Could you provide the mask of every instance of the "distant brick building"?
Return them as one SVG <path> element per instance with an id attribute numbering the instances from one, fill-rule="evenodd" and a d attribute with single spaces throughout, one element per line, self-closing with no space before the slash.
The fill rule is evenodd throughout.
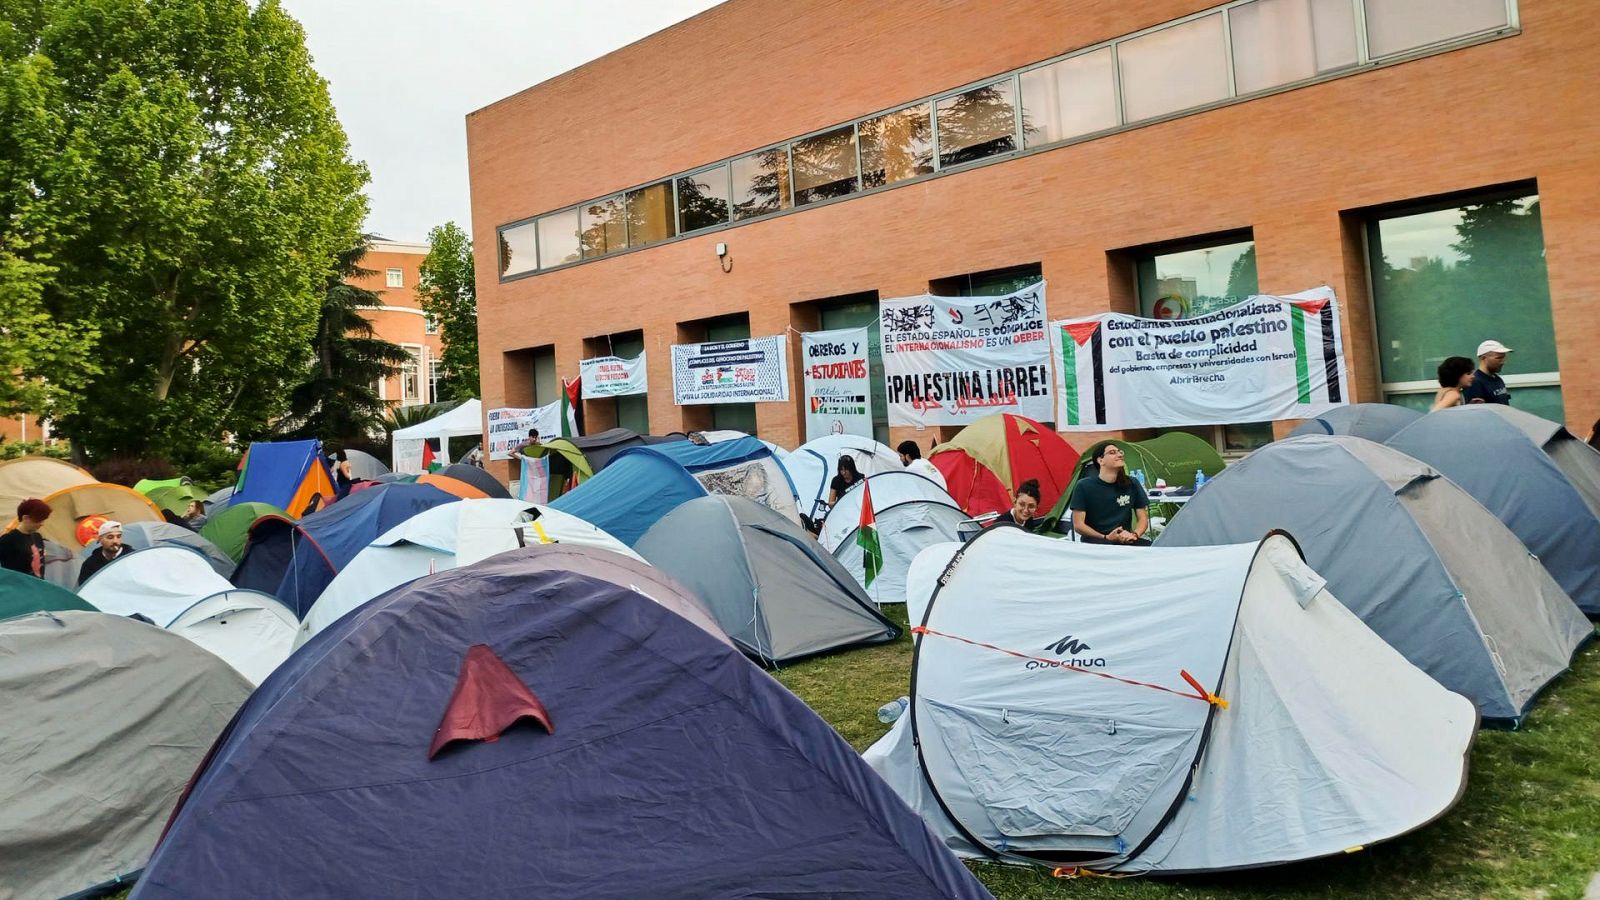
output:
<path id="1" fill-rule="evenodd" d="M 436 401 L 442 345 L 438 329 L 423 313 L 416 292 L 420 265 L 429 248 L 427 244 L 379 241 L 373 243 L 360 265 L 374 274 L 351 282 L 380 294 L 380 305 L 362 312 L 374 327 L 376 336 L 404 347 L 413 356 L 413 362 L 404 365 L 399 373 L 384 380 L 379 387 L 380 397 L 395 405 L 414 405 Z"/>
<path id="2" fill-rule="evenodd" d="M 1600 266 L 1600 123 L 1592 95 L 1600 80 L 1600 21 L 1582 0 L 1235 0 L 1004 0 L 930 3 L 925 0 L 734 0 L 468 116 L 484 406 L 546 404 L 585 356 L 649 349 L 649 398 L 585 402 L 590 430 L 625 421 L 657 431 L 737 426 L 792 448 L 804 430 L 797 358 L 792 402 L 738 407 L 674 406 L 668 348 L 675 343 L 867 323 L 879 299 L 922 293 L 996 293 L 1043 276 L 1052 317 L 1149 310 L 1169 296 L 1200 309 L 1251 293 L 1290 293 L 1326 283 L 1338 292 L 1355 399 L 1427 405 L 1437 363 L 1493 337 L 1517 349 L 1507 370 L 1517 404 L 1586 432 L 1600 410 L 1600 363 L 1591 347 L 1600 319 L 1592 281 Z M 1227 450 L 1246 451 L 1293 423 L 1224 423 L 1197 430 Z"/>

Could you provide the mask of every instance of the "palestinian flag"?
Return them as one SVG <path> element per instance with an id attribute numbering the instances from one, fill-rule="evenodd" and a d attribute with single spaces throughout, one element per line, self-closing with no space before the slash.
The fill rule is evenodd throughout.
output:
<path id="1" fill-rule="evenodd" d="M 422 463 L 422 468 L 424 472 L 434 472 L 441 468 L 431 445 L 428 440 L 423 440 Z"/>
<path id="2" fill-rule="evenodd" d="M 1102 358 L 1102 335 L 1101 322 L 1097 319 L 1062 324 L 1059 330 L 1061 357 L 1060 374 L 1062 381 L 1059 401 L 1062 411 L 1062 425 L 1105 424 L 1107 420 Z"/>
<path id="3" fill-rule="evenodd" d="M 581 376 L 563 383 L 564 389 L 559 400 L 560 436 L 565 437 L 571 437 L 579 435 L 576 412 L 579 407 L 581 392 Z"/>
<path id="4" fill-rule="evenodd" d="M 883 567 L 883 556 L 870 491 L 870 484 L 864 480 L 862 485 L 863 491 L 862 506 L 856 540 L 863 553 L 863 564 L 865 575 L 864 586 L 869 588 Z"/>
<path id="5" fill-rule="evenodd" d="M 1340 403 L 1344 392 L 1340 379 L 1338 338 L 1336 329 L 1334 305 L 1328 298 L 1313 300 L 1289 300 L 1298 398 L 1300 404 Z"/>

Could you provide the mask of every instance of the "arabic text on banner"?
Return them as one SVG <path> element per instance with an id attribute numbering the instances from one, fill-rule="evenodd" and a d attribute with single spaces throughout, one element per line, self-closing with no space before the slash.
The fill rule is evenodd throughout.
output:
<path id="1" fill-rule="evenodd" d="M 890 425 L 960 425 L 995 412 L 1006 412 L 1046 421 L 1052 417 L 1052 386 L 1046 330 L 1045 282 L 1040 283 L 1000 297 L 942 297 L 927 295 L 881 301 L 880 311 L 883 362 Z"/>
<path id="2" fill-rule="evenodd" d="M 672 346 L 672 368 L 675 405 L 785 401 L 789 399 L 786 334 L 768 337 Z"/>
<path id="3" fill-rule="evenodd" d="M 1258 296 L 1202 317 L 1178 320 L 1150 319 L 1114 313 L 1051 323 L 1051 346 L 1058 372 L 1056 427 L 1061 430 L 1103 430 L 1251 422 L 1314 417 L 1348 401 L 1349 391 L 1343 357 L 1336 298 L 1331 288 L 1324 287 L 1284 297 Z"/>
<path id="4" fill-rule="evenodd" d="M 869 358 L 869 328 L 860 327 L 803 334 L 801 339 L 806 409 L 806 441 L 831 434 L 847 434 L 873 438 Z"/>
<path id="5" fill-rule="evenodd" d="M 488 423 L 489 459 L 503 460 L 512 458 L 519 447 L 526 442 L 529 430 L 536 427 L 542 438 L 546 438 L 575 433 L 575 424 L 570 406 L 568 406 L 568 421 L 564 429 L 561 419 L 562 402 L 558 401 L 536 408 L 499 408 L 488 410 Z"/>
<path id="6" fill-rule="evenodd" d="M 582 398 L 591 399 L 648 393 L 646 353 L 642 350 L 636 358 L 630 359 L 608 356 L 580 360 Z"/>

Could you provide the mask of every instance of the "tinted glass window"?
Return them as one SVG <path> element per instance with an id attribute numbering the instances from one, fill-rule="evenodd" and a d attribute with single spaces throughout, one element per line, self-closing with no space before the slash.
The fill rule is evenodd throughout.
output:
<path id="1" fill-rule="evenodd" d="M 1110 49 L 1106 48 L 1025 72 L 1021 76 L 1024 146 L 1038 146 L 1113 127 L 1118 125 L 1112 55 Z"/>
<path id="2" fill-rule="evenodd" d="M 539 268 L 548 268 L 581 259 L 579 235 L 579 214 L 577 209 L 571 209 L 541 217 L 536 221 L 539 244 Z"/>
<path id="3" fill-rule="evenodd" d="M 580 227 L 581 231 L 582 254 L 584 258 L 592 258 L 625 248 L 627 244 L 621 196 L 617 196 L 591 202 L 581 207 Z"/>
<path id="4" fill-rule="evenodd" d="M 1258 292 L 1256 259 L 1253 241 L 1242 241 L 1174 252 L 1145 255 L 1136 260 L 1137 286 L 1140 315 L 1153 318 L 1180 319 L 1205 315 L 1237 303 Z"/>
<path id="5" fill-rule="evenodd" d="M 533 222 L 500 231 L 499 237 L 500 245 L 500 274 L 505 277 L 533 271 L 537 268 L 535 228 Z"/>
<path id="6" fill-rule="evenodd" d="M 629 246 L 642 246 L 674 236 L 672 184 L 665 181 L 627 192 L 625 196 L 625 210 L 627 222 L 627 237 Z"/>
<path id="7" fill-rule="evenodd" d="M 1365 0 L 1365 12 L 1370 56 L 1378 57 L 1401 52 L 1437 42 L 1489 30 L 1507 25 L 1507 6 L 1503 0 Z"/>
<path id="8" fill-rule="evenodd" d="M 949 167 L 1016 150 L 1016 129 L 1013 84 L 1012 80 L 1005 80 L 938 101 L 936 111 L 940 166 Z"/>
<path id="9" fill-rule="evenodd" d="M 1117 52 L 1121 73 L 1125 115 L 1128 122 L 1155 117 L 1224 99 L 1228 96 L 1228 81 L 1222 19 L 1219 13 L 1160 30 L 1117 44 Z"/>
<path id="10" fill-rule="evenodd" d="M 847 126 L 820 135 L 793 142 L 791 151 L 795 183 L 795 201 L 800 205 L 828 198 L 848 195 L 859 190 L 856 174 L 856 140 L 853 126 Z"/>
<path id="11" fill-rule="evenodd" d="M 679 231 L 683 233 L 729 222 L 728 181 L 728 166 L 724 164 L 692 175 L 680 177 L 676 180 L 678 199 Z"/>
<path id="12" fill-rule="evenodd" d="M 858 127 L 863 183 L 866 188 L 878 187 L 933 172 L 931 109 L 930 104 L 923 104 L 862 121 Z"/>
<path id="13" fill-rule="evenodd" d="M 1237 91 L 1242 94 L 1296 81 L 1355 64 L 1357 60 L 1356 31 L 1354 9 L 1349 0 L 1259 0 L 1230 10 L 1230 24 Z"/>
<path id="14" fill-rule="evenodd" d="M 787 209 L 791 205 L 787 151 L 784 146 L 754 153 L 733 161 L 732 166 L 733 190 L 733 214 L 736 221 Z"/>

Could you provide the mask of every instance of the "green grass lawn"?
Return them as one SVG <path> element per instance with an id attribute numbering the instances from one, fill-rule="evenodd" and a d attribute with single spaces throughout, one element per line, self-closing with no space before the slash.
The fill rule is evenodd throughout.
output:
<path id="1" fill-rule="evenodd" d="M 1107 897 L 1150 898 L 1268 897 L 1475 898 L 1580 898 L 1600 864 L 1600 641 L 1582 651 L 1569 671 L 1547 690 L 1519 731 L 1481 731 L 1473 748 L 1467 794 L 1443 819 L 1413 834 L 1351 855 L 1293 865 L 1206 877 L 1057 880 L 1043 871 L 981 864 L 974 869 L 985 885 L 1000 898 Z M 908 637 L 888 645 L 810 660 L 778 671 L 775 676 L 811 706 L 860 751 L 888 730 L 875 719 L 878 706 L 907 692 L 912 645 Z M 903 607 L 891 607 L 903 623 Z"/>

